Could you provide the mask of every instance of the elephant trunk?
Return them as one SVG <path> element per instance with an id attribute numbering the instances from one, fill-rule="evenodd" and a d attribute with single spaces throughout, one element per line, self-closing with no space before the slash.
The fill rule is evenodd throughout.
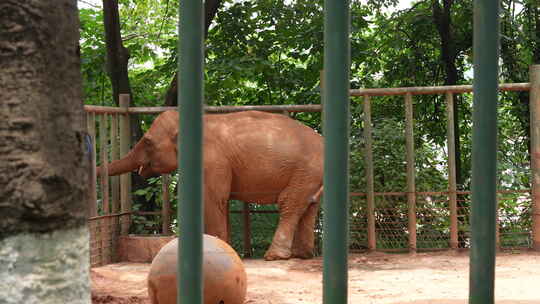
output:
<path id="1" fill-rule="evenodd" d="M 136 162 L 135 158 L 132 153 L 128 153 L 124 158 L 111 162 L 108 166 L 108 175 L 110 176 L 114 176 L 133 171 L 137 169 L 140 165 Z"/>
<path id="2" fill-rule="evenodd" d="M 114 176 L 133 171 L 137 169 L 146 164 L 145 144 L 143 140 L 140 140 L 133 149 L 128 152 L 124 157 L 118 160 L 111 161 L 108 165 L 108 176 Z M 104 168 L 97 167 L 98 177 Z"/>
<path id="3" fill-rule="evenodd" d="M 140 167 L 134 154 L 131 150 L 126 156 L 118 160 L 113 161 L 109 163 L 107 168 L 108 176 L 114 176 L 133 171 Z M 98 177 L 100 176 L 102 171 L 102 167 L 97 167 L 97 173 Z"/>

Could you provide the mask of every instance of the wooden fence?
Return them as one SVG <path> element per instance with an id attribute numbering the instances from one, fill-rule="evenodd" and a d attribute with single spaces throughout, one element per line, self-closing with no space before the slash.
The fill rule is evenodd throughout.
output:
<path id="1" fill-rule="evenodd" d="M 407 223 L 408 239 L 407 250 L 413 252 L 417 250 L 417 198 L 428 196 L 442 196 L 447 197 L 450 221 L 448 248 L 457 249 L 459 244 L 458 211 L 458 195 L 465 195 L 469 192 L 458 192 L 456 182 L 453 102 L 455 94 L 472 92 L 474 88 L 470 85 L 453 86 L 392 88 L 350 90 L 350 95 L 363 98 L 366 176 L 366 193 L 351 193 L 351 197 L 363 197 L 366 201 L 366 209 L 363 215 L 367 239 L 367 250 L 381 250 L 377 244 L 377 215 L 379 211 L 375 202 L 377 196 L 397 195 L 406 197 L 408 202 Z M 170 177 L 163 175 L 163 207 L 161 211 L 149 212 L 133 212 L 131 204 L 131 174 L 124 174 L 118 177 L 100 178 L 99 191 L 92 190 L 93 198 L 89 207 L 93 265 L 104 264 L 114 260 L 114 252 L 118 235 L 129 234 L 132 214 L 162 216 L 162 234 L 170 234 L 170 203 L 168 190 Z M 371 97 L 390 95 L 404 95 L 407 175 L 407 188 L 405 192 L 380 193 L 374 192 L 373 169 L 373 146 L 371 112 Z M 441 192 L 418 192 L 415 185 L 414 114 L 414 96 L 423 94 L 445 94 L 447 109 L 447 133 L 448 161 L 447 165 L 449 184 L 447 191 Z M 129 95 L 120 95 L 120 107 L 86 106 L 88 131 L 92 138 L 95 165 L 97 158 L 101 164 L 117 159 L 128 152 L 130 148 L 130 125 L 129 114 L 153 114 L 176 109 L 175 107 L 129 107 Z M 529 233 L 531 240 L 531 249 L 540 250 L 540 175 L 540 66 L 532 66 L 530 71 L 531 83 L 500 84 L 500 91 L 530 91 L 531 133 L 531 190 L 519 190 L 514 192 L 530 192 L 532 208 L 532 227 Z M 221 113 L 250 110 L 277 112 L 320 112 L 324 108 L 320 105 L 308 105 L 250 106 L 237 106 L 205 107 L 206 113 Z M 251 254 L 250 213 L 267 211 L 250 210 L 250 204 L 245 204 L 243 212 L 244 230 L 244 257 Z M 97 185 L 96 171 L 92 174 L 93 185 Z M 96 154 L 96 139 L 100 140 L 99 149 Z"/>

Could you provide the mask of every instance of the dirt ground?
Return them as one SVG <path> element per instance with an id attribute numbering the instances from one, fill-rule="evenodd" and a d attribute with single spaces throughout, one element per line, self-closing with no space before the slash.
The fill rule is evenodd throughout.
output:
<path id="1" fill-rule="evenodd" d="M 438 252 L 440 253 L 420 253 L 415 255 L 374 253 L 349 255 L 349 303 L 442 304 L 467 304 L 469 260 L 468 253 Z M 248 279 L 248 287 L 246 304 L 273 304 L 322 303 L 322 258 L 316 258 L 311 260 L 302 260 L 294 259 L 287 261 L 244 260 Z M 517 303 L 526 304 L 540 303 L 540 292 L 538 288 L 540 281 L 540 254 L 529 252 L 515 252 L 513 253 L 498 253 L 496 263 L 496 303 L 501 304 Z M 91 270 L 93 303 L 107 303 L 124 304 L 149 303 L 146 287 L 146 277 L 150 264 L 119 263 L 95 268 Z"/>

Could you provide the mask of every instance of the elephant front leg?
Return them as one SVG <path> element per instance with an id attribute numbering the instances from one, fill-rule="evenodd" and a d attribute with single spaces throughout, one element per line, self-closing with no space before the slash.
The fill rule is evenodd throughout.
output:
<path id="1" fill-rule="evenodd" d="M 218 202 L 211 200 L 205 199 L 204 221 L 205 233 L 209 235 L 215 236 L 228 243 L 228 224 L 226 210 L 227 212 L 227 200 L 221 200 Z"/>
<path id="2" fill-rule="evenodd" d="M 231 180 L 232 180 L 231 170 L 226 160 L 215 150 L 210 148 L 205 149 L 204 160 L 204 198 L 205 202 L 204 207 L 204 221 L 205 233 L 211 235 L 215 236 L 228 243 L 228 204 L 230 193 Z"/>

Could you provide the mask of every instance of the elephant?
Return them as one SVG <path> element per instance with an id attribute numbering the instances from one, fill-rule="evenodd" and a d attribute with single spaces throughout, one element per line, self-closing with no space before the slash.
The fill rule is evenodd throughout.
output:
<path id="1" fill-rule="evenodd" d="M 279 221 L 270 246 L 263 257 L 267 260 L 313 257 L 314 241 L 314 227 L 320 203 L 323 179 L 323 137 L 311 128 L 285 115 L 256 111 L 246 111 L 223 114 L 204 114 L 203 119 L 203 148 L 204 226 L 205 233 L 227 241 L 229 232 L 226 221 L 227 203 L 232 199 L 261 204 L 272 204 L 277 203 L 279 211 Z M 126 156 L 108 164 L 108 175 L 112 176 L 136 170 L 143 177 L 172 172 L 177 168 L 177 137 L 179 129 L 179 113 L 175 111 L 166 111 L 157 116 L 149 129 Z"/>

